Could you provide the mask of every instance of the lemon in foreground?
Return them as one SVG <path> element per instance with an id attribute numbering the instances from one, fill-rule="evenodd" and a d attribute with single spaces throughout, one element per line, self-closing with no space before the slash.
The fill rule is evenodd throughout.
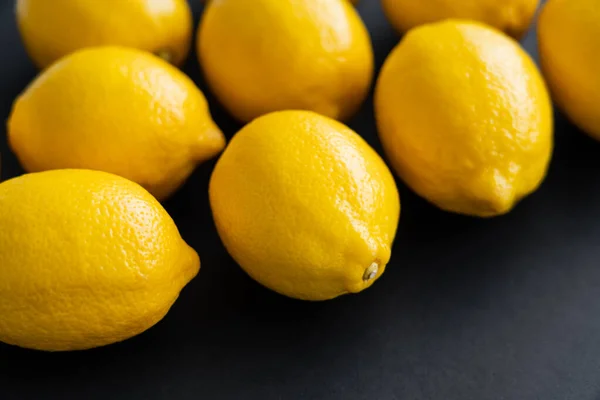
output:
<path id="1" fill-rule="evenodd" d="M 576 125 L 598 140 L 600 140 L 600 50 L 600 3 L 593 0 L 550 0 L 544 7 L 540 15 L 538 26 L 538 38 L 541 66 L 554 99 L 558 105 Z"/>
<path id="2" fill-rule="evenodd" d="M 236 134 L 215 167 L 210 183 L 210 202 L 218 232 L 230 254 L 251 277 L 272 290 L 291 297 L 307 300 L 325 300 L 347 293 L 361 292 L 381 276 L 389 260 L 400 211 L 399 197 L 392 174 L 377 153 L 358 135 L 341 123 L 309 111 L 285 111 L 268 114 L 253 121 Z"/>
<path id="3" fill-rule="evenodd" d="M 373 73 L 373 54 L 369 35 L 359 15 L 348 0 L 298 0 L 294 1 L 266 0 L 241 1 L 235 0 L 208 1 L 198 32 L 198 54 L 207 82 L 223 105 L 240 121 L 249 121 L 261 115 L 274 111 L 289 109 L 311 110 L 336 119 L 347 119 L 358 109 L 368 92 Z"/>
<path id="4" fill-rule="evenodd" d="M 535 14 L 539 0 L 467 0 L 382 0 L 382 4 L 387 17 L 395 28 L 400 32 L 405 32 L 417 26 L 432 22 L 436 22 L 451 18 L 475 20 L 488 24 L 516 38 L 521 38 L 527 31 Z"/>
<path id="5" fill-rule="evenodd" d="M 56 170 L 22 176 L 0 184 L 0 316 L 0 341 L 27 348 L 54 351 L 87 349 L 125 340 L 146 330 L 162 319 L 177 298 L 181 290 L 199 271 L 199 255 L 183 241 L 173 221 L 159 203 L 139 185 L 114 175 L 97 171 L 75 170 Z"/>
<path id="6" fill-rule="evenodd" d="M 9 143 L 26 170 L 32 172 L 54 169 L 77 168 L 100 170 L 117 174 L 141 184 L 160 200 L 167 197 L 185 181 L 197 164 L 216 155 L 225 145 L 224 136 L 212 120 L 205 97 L 189 78 L 170 64 L 144 51 L 115 47 L 100 47 L 81 50 L 65 57 L 43 72 L 15 101 L 8 123 Z"/>
<path id="7" fill-rule="evenodd" d="M 192 15 L 186 0 L 41 0 L 17 0 L 16 11 L 19 29 L 28 53 L 39 67 L 44 68 L 60 58 L 81 48 L 106 45 L 117 45 L 136 48 L 154 53 L 175 64 L 181 64 L 188 54 L 192 35 Z"/>
<path id="8" fill-rule="evenodd" d="M 471 22 L 449 21 L 421 26 L 409 32 L 385 61 L 376 86 L 375 108 L 379 134 L 387 154 L 396 172 L 413 190 L 442 209 L 459 213 L 487 217 L 508 212 L 518 200 L 536 190 L 545 176 L 552 151 L 552 113 L 550 99 L 541 76 L 534 63 L 515 41 L 496 30 Z"/>

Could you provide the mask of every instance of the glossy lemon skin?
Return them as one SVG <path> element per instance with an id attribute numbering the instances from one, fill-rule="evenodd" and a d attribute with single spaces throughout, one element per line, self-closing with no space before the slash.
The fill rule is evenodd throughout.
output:
<path id="1" fill-rule="evenodd" d="M 545 176 L 552 153 L 552 111 L 548 93 L 541 76 L 534 63 L 515 41 L 495 30 L 476 23 L 451 20 L 419 27 L 408 33 L 386 60 L 377 83 L 375 95 L 375 109 L 379 135 L 392 165 L 400 177 L 417 193 L 442 209 L 463 214 L 485 217 L 503 214 L 511 210 L 517 201 L 536 190 Z"/>
<path id="2" fill-rule="evenodd" d="M 162 319 L 177 298 L 181 289 L 199 272 L 199 256 L 182 239 L 173 221 L 159 203 L 139 185 L 114 175 L 102 172 L 81 170 L 58 170 L 25 175 L 0 184 L 0 313 L 0 341 L 27 348 L 52 351 L 88 349 L 121 341 L 143 332 Z"/>
<path id="3" fill-rule="evenodd" d="M 236 134 L 218 162 L 210 180 L 210 203 L 220 237 L 231 255 L 248 274 L 260 283 L 284 295 L 305 300 L 327 300 L 346 293 L 360 292 L 381 276 L 390 257 L 400 211 L 399 197 L 392 174 L 377 153 L 359 136 L 341 123 L 312 112 L 302 111 L 285 111 L 272 113 L 256 119 Z"/>
<path id="4" fill-rule="evenodd" d="M 538 40 L 541 65 L 555 102 L 568 116 L 572 121 L 591 136 L 600 141 L 600 59 L 600 3 L 588 0 L 575 0 L 565 1 L 549 0 L 541 11 L 538 26 Z"/>
<path id="5" fill-rule="evenodd" d="M 80 50 L 62 59 L 37 77 L 15 101 L 8 123 L 9 144 L 27 171 L 36 172 L 52 169 L 77 168 L 100 170 L 117 174 L 139 183 L 159 199 L 167 198 L 184 182 L 198 164 L 218 154 L 225 145 L 224 136 L 212 120 L 205 97 L 190 79 L 177 69 L 159 58 L 140 50 L 110 46 Z"/>
<path id="6" fill-rule="evenodd" d="M 270 112 L 289 109 L 311 110 L 330 117 L 343 120 L 354 114 L 363 102 L 369 90 L 373 74 L 373 53 L 368 32 L 354 7 L 347 0 L 299 0 L 291 1 L 269 0 L 240 1 L 234 0 L 218 0 L 207 3 L 198 31 L 197 51 L 202 69 L 209 85 L 220 101 L 235 118 L 246 122 Z"/>
<path id="7" fill-rule="evenodd" d="M 482 22 L 501 30 L 517 39 L 523 37 L 529 28 L 540 0 L 411 0 L 382 0 L 382 5 L 389 20 L 399 32 L 405 32 L 417 26 L 447 19 L 467 19 Z"/>
<path id="8" fill-rule="evenodd" d="M 181 64 L 186 58 L 190 48 L 192 33 L 192 16 L 187 0 L 41 0 L 16 0 L 16 13 L 19 29 L 29 55 L 40 68 L 44 68 L 60 58 L 82 48 L 109 45 L 116 45 L 136 48 L 161 55 L 174 64 Z"/>

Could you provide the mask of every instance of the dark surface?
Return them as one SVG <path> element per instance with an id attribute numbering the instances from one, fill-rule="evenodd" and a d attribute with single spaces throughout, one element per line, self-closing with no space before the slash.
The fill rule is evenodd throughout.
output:
<path id="1" fill-rule="evenodd" d="M 213 162 L 200 167 L 182 190 L 165 205 L 178 224 L 185 240 L 198 250 L 204 264 L 198 277 L 186 288 L 168 316 L 150 331 L 126 342 L 90 351 L 53 354 L 24 350 L 0 344 L 0 399 L 321 399 L 368 400 L 385 399 L 480 400 L 496 399 L 586 400 L 600 397 L 600 145 L 584 136 L 561 116 L 557 116 L 555 154 L 547 180 L 538 192 L 525 200 L 510 215 L 485 221 L 444 213 L 423 202 L 399 182 L 403 211 L 392 259 L 385 274 L 369 291 L 323 303 L 308 303 L 287 299 L 262 288 L 247 277 L 225 252 L 214 229 L 207 198 L 207 185 Z M 36 74 L 19 41 L 10 0 L 0 5 L 0 40 L 2 44 L 0 111 L 5 120 L 14 98 Z M 359 8 L 371 32 L 379 65 L 399 39 L 386 22 L 376 0 L 364 0 Z M 349 124 L 380 151 L 373 120 L 372 104 L 370 100 Z M 7 148 L 4 133 L 0 141 L 3 180 L 23 172 Z M 210 97 L 214 117 L 230 138 L 238 128 Z M 184 68 L 205 90 L 194 54 Z M 535 51 L 535 38 L 531 34 L 524 42 L 529 52 Z M 199 19 L 200 7 L 195 7 L 195 20 Z"/>

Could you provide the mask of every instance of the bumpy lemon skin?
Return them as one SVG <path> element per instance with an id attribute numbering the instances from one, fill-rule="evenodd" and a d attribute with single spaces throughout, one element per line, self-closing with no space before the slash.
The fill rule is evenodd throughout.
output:
<path id="1" fill-rule="evenodd" d="M 218 99 L 236 119 L 246 122 L 270 112 L 289 109 L 311 110 L 338 120 L 345 120 L 356 112 L 368 94 L 373 77 L 374 59 L 369 33 L 354 7 L 347 0 L 300 0 L 296 1 L 260 0 L 241 2 L 234 0 L 208 1 L 202 17 L 197 36 L 197 54 L 207 82 Z"/>
<path id="2" fill-rule="evenodd" d="M 568 1 L 550 0 L 544 6 L 540 14 L 538 25 L 538 42 L 541 66 L 555 102 L 578 127 L 595 139 L 600 140 L 600 43 L 600 3 L 592 0 L 574 0 Z"/>
<path id="3" fill-rule="evenodd" d="M 467 19 L 482 22 L 501 30 L 517 39 L 522 38 L 528 30 L 534 17 L 540 0 L 428 0 L 424 1 L 414 0 L 381 0 L 386 15 L 397 31 L 404 33 L 417 26 L 429 23 L 442 21 L 448 19 Z"/>
<path id="4" fill-rule="evenodd" d="M 193 24 L 191 11 L 186 0 L 49 0 L 16 0 L 16 13 L 19 30 L 28 53 L 38 67 L 45 68 L 62 57 L 82 48 L 109 45 L 115 45 L 136 48 L 156 54 L 176 65 L 182 64 L 188 54 L 191 43 Z"/>
<path id="5" fill-rule="evenodd" d="M 196 166 L 219 153 L 225 146 L 225 137 L 213 121 L 204 95 L 186 75 L 168 63 L 144 51 L 130 48 L 107 46 L 79 50 L 65 57 L 41 73 L 14 102 L 7 126 L 9 144 L 24 168 L 29 172 L 38 172 L 51 169 L 76 168 L 100 170 L 116 174 L 139 183 L 160 200 L 167 198 L 185 182 Z"/>
<path id="6" fill-rule="evenodd" d="M 341 123 L 309 111 L 284 111 L 268 114 L 256 119 L 237 133 L 217 163 L 210 182 L 210 202 L 218 232 L 226 248 L 239 265 L 255 280 L 280 294 L 303 300 L 327 300 L 343 294 L 359 292 L 369 287 L 382 275 L 389 260 L 400 213 L 400 201 L 392 174 L 377 153 L 359 136 Z"/>
<path id="7" fill-rule="evenodd" d="M 450 20 L 414 28 L 408 33 L 388 57 L 379 76 L 375 92 L 375 111 L 379 135 L 386 153 L 397 174 L 418 194 L 443 210 L 480 217 L 491 217 L 508 213 L 519 200 L 536 190 L 545 177 L 551 157 L 553 144 L 553 123 L 551 101 L 543 80 L 533 61 L 515 41 L 494 29 L 475 22 Z"/>
<path id="8" fill-rule="evenodd" d="M 200 263 L 197 253 L 183 241 L 173 221 L 159 203 L 139 185 L 114 175 L 97 171 L 75 170 L 56 170 L 20 176 L 0 184 L 0 316 L 0 341 L 25 348 L 52 351 L 82 350 L 106 345 L 124 340 L 147 330 L 163 318 L 177 298 L 182 288 L 198 273 Z"/>

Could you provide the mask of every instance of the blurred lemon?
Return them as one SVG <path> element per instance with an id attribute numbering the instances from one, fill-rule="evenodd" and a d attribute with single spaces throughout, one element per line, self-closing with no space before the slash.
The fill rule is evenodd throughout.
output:
<path id="1" fill-rule="evenodd" d="M 399 197 L 392 174 L 377 153 L 359 136 L 341 123 L 309 111 L 286 111 L 268 114 L 253 121 L 236 134 L 215 167 L 210 184 L 210 201 L 219 234 L 229 252 L 248 274 L 262 284 L 284 295 L 306 300 L 325 300 L 347 293 L 361 292 L 381 276 L 389 260 L 400 211 Z"/>
<path id="2" fill-rule="evenodd" d="M 451 20 L 422 26 L 409 32 L 386 60 L 376 86 L 375 108 L 380 137 L 393 166 L 401 178 L 416 192 L 441 208 L 449 211 L 478 216 L 492 216 L 508 212 L 517 201 L 535 190 L 545 177 L 552 150 L 552 113 L 550 100 L 544 83 L 534 63 L 515 41 L 495 30 L 476 23 Z"/>
<path id="3" fill-rule="evenodd" d="M 8 123 L 9 143 L 26 170 L 32 172 L 51 169 L 78 168 L 101 170 L 117 174 L 139 183 L 160 199 L 167 197 L 185 181 L 197 164 L 216 155 L 225 146 L 224 137 L 211 118 L 205 97 L 189 78 L 180 71 L 159 58 L 139 50 L 115 47 L 99 47 L 81 50 L 65 57 L 44 72 L 16 99 Z"/>
<path id="4" fill-rule="evenodd" d="M 137 48 L 154 53 L 175 64 L 181 64 L 187 56 L 191 42 L 192 30 L 192 15 L 186 0 L 24 0 L 17 0 L 16 11 L 19 29 L 29 54 L 36 64 L 42 68 L 47 66 L 56 60 L 76 50 L 87 47 L 106 45 L 117 45 Z"/>
<path id="5" fill-rule="evenodd" d="M 368 93 L 373 73 L 373 55 L 369 35 L 357 12 L 347 0 L 298 0 L 294 1 L 266 0 L 241 1 L 235 0 L 208 1 L 198 32 L 198 56 L 208 83 L 224 106 L 240 121 L 249 121 L 258 116 L 274 111 L 288 109 L 300 109 L 311 110 L 336 119 L 345 119 L 352 115 L 359 107 Z"/>
<path id="6" fill-rule="evenodd" d="M 600 2 L 593 0 L 551 0 L 543 7 L 538 24 L 538 40 L 541 65 L 555 101 L 574 123 L 600 141 Z"/>
<path id="7" fill-rule="evenodd" d="M 528 30 L 540 0 L 382 0 L 384 10 L 389 20 L 399 32 L 405 32 L 414 27 L 424 24 L 452 18 L 467 19 L 483 22 L 496 28 L 516 38 L 521 38 Z"/>
<path id="8" fill-rule="evenodd" d="M 120 177 L 102 172 L 79 170 L 58 170 L 22 176 L 0 184 L 0 316 L 0 341 L 27 348 L 52 351 L 88 349 L 124 340 L 145 331 L 163 318 L 177 298 L 182 288 L 199 272 L 199 256 L 182 239 L 173 221 L 157 201 L 138 185 Z"/>

